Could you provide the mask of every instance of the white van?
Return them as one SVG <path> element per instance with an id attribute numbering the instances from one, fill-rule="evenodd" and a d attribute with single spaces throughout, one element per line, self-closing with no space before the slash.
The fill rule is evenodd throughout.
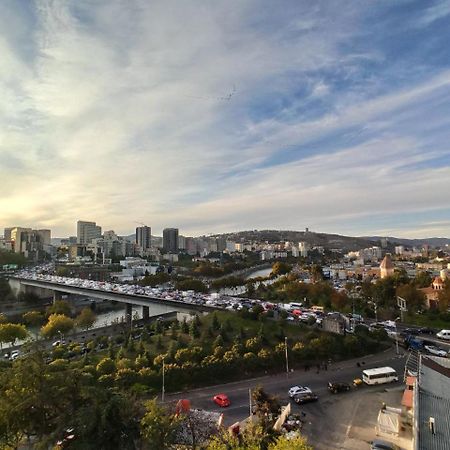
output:
<path id="1" fill-rule="evenodd" d="M 437 337 L 441 339 L 448 340 L 450 340 L 450 330 L 442 330 L 436 334 Z"/>
<path id="2" fill-rule="evenodd" d="M 378 367 L 380 368 L 367 369 L 362 372 L 362 376 L 363 382 L 369 385 L 373 385 L 380 384 L 389 383 L 398 381 L 398 376 L 396 372 L 393 368 L 389 367 Z"/>

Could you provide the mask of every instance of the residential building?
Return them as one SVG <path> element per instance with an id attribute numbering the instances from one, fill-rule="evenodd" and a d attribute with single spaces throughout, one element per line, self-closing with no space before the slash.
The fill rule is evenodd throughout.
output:
<path id="1" fill-rule="evenodd" d="M 94 239 L 101 238 L 102 234 L 102 230 L 100 226 L 97 226 L 95 222 L 81 221 L 77 221 L 77 243 L 83 245 L 90 244 Z"/>
<path id="2" fill-rule="evenodd" d="M 165 252 L 170 253 L 178 253 L 179 249 L 178 242 L 178 238 L 179 230 L 176 228 L 167 228 L 163 230 L 163 248 Z"/>
<path id="3" fill-rule="evenodd" d="M 300 256 L 306 258 L 308 254 L 308 244 L 305 242 L 299 242 L 298 245 L 299 252 Z"/>

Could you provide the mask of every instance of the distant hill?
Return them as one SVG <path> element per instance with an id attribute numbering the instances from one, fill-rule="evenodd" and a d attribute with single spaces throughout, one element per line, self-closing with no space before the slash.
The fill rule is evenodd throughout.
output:
<path id="1" fill-rule="evenodd" d="M 355 250 L 376 245 L 379 245 L 379 240 L 359 237 L 352 237 L 335 234 L 317 233 L 309 231 L 273 230 L 251 230 L 232 233 L 228 233 L 220 235 L 216 235 L 217 237 L 221 236 L 234 241 L 265 241 L 272 243 L 286 241 L 300 242 L 301 241 L 306 242 L 312 246 L 322 246 L 329 249 L 339 249 L 347 251 Z"/>
<path id="2" fill-rule="evenodd" d="M 441 237 L 435 237 L 419 239 L 411 239 L 392 237 L 387 237 L 389 243 L 394 244 L 403 245 L 407 247 L 419 247 L 427 244 L 432 247 L 439 247 L 437 248 L 443 247 L 446 245 L 450 245 L 450 239 Z M 369 237 L 363 237 L 363 239 L 375 240 L 379 240 L 383 237 L 375 236 Z"/>

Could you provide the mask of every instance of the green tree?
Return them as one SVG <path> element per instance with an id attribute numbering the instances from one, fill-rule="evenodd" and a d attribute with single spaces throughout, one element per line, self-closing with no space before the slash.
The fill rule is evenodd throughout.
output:
<path id="1" fill-rule="evenodd" d="M 96 369 L 96 370 L 100 376 L 103 375 L 110 375 L 114 373 L 116 369 L 116 365 L 114 361 L 110 358 L 109 357 L 105 357 L 97 364 Z"/>
<path id="2" fill-rule="evenodd" d="M 273 276 L 277 276 L 286 274 L 290 272 L 291 268 L 292 267 L 288 264 L 280 261 L 277 261 L 277 262 L 273 264 L 271 273 Z"/>
<path id="3" fill-rule="evenodd" d="M 9 323 L 0 324 L 0 346 L 4 343 L 11 343 L 12 346 L 18 339 L 22 340 L 26 338 L 28 334 L 26 329 L 24 325 L 15 324 Z"/>
<path id="4" fill-rule="evenodd" d="M 217 314 L 215 311 L 212 316 L 212 320 L 211 325 L 214 331 L 215 329 L 216 331 L 220 329 L 220 322 L 217 316 Z"/>
<path id="5" fill-rule="evenodd" d="M 164 450 L 172 448 L 175 433 L 178 427 L 178 421 L 175 415 L 169 413 L 165 407 L 157 403 L 156 399 L 145 402 L 145 413 L 140 423 L 141 427 L 141 435 L 146 443 L 152 448 L 160 450 Z"/>
<path id="6" fill-rule="evenodd" d="M 52 314 L 57 314 L 61 315 L 62 314 L 66 316 L 70 316 L 71 314 L 71 309 L 70 305 L 67 301 L 63 300 L 57 300 L 52 304 L 54 305 L 49 306 L 46 311 L 48 317 Z"/>
<path id="7" fill-rule="evenodd" d="M 88 330 L 93 327 L 94 324 L 96 319 L 96 315 L 92 310 L 92 309 L 88 307 L 84 307 L 86 308 L 83 308 L 78 316 L 75 321 L 76 325 L 81 328 L 87 331 Z"/>
<path id="8" fill-rule="evenodd" d="M 180 281 L 178 281 L 175 286 L 175 288 L 181 291 L 185 291 L 192 290 L 198 292 L 206 293 L 208 292 L 208 288 L 207 287 L 202 281 L 197 279 L 196 279 L 191 278 Z"/>
<path id="9" fill-rule="evenodd" d="M 60 333 L 65 334 L 72 330 L 74 327 L 74 321 L 70 318 L 63 314 L 51 314 L 48 318 L 48 323 L 41 328 L 41 334 L 46 338 L 51 338 L 55 336 Z"/>
<path id="10" fill-rule="evenodd" d="M 189 327 L 189 333 L 193 338 L 197 338 L 200 336 L 200 332 L 199 327 L 196 321 L 193 319 L 190 324 Z"/>
<path id="11" fill-rule="evenodd" d="M 428 287 L 432 284 L 432 279 L 429 273 L 425 271 L 420 271 L 416 276 L 414 280 L 414 284 L 419 288 L 423 288 Z"/>
<path id="12" fill-rule="evenodd" d="M 189 331 L 189 325 L 187 323 L 186 317 L 184 317 L 181 326 L 181 332 L 185 334 L 187 334 Z"/>

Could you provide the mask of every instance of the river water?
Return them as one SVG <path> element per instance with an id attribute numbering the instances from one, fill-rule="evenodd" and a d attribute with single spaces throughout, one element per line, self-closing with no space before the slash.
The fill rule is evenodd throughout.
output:
<path id="1" fill-rule="evenodd" d="M 107 311 L 98 313 L 93 328 L 97 328 L 107 326 L 117 322 L 125 322 L 125 307 L 123 307 Z M 176 311 L 176 308 L 167 305 L 151 304 L 149 306 L 149 313 L 150 317 L 164 313 Z M 221 289 L 218 293 L 225 295 L 235 296 L 244 294 L 246 290 L 246 286 L 238 286 L 234 288 Z M 271 272 L 271 268 L 257 270 L 251 273 L 245 278 L 246 280 L 257 277 L 267 277 Z M 142 318 L 142 307 L 134 306 L 132 309 L 132 314 L 133 320 Z M 3 344 L 3 349 L 9 348 L 9 344 Z M 275 280 L 268 280 L 264 282 L 269 284 Z M 31 334 L 36 330 L 30 329 Z M 17 341 L 16 345 L 23 343 L 18 341 Z"/>

